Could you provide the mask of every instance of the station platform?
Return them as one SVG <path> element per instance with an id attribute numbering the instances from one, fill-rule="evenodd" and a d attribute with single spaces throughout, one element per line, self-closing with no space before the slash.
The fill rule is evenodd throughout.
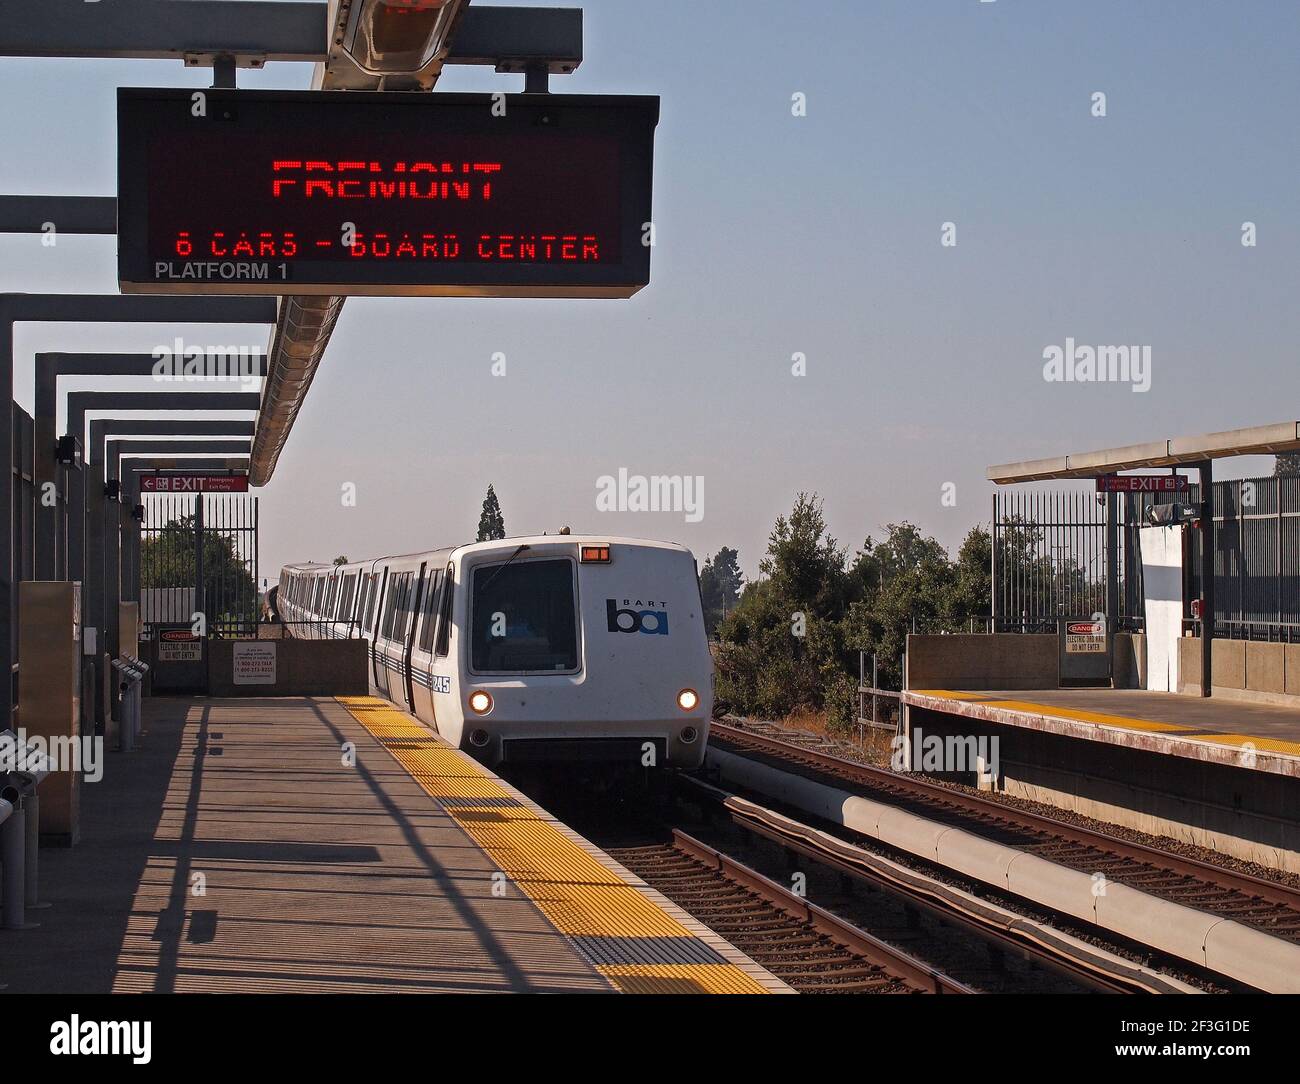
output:
<path id="1" fill-rule="evenodd" d="M 82 840 L 75 848 L 41 850 L 41 897 L 52 906 L 27 913 L 37 928 L 0 932 L 0 980 L 9 993 L 208 992 L 504 992 L 785 993 L 785 985 L 469 757 L 445 745 L 421 723 L 380 699 L 146 699 L 142 747 L 134 753 L 109 753 L 102 782 L 82 785 Z"/>
<path id="2" fill-rule="evenodd" d="M 1179 694 L 1104 688 L 958 691 L 941 689 L 910 689 L 903 694 L 904 704 L 994 723 L 1229 766 L 1300 778 L 1300 710 L 1218 697 L 1202 698 Z"/>
<path id="3" fill-rule="evenodd" d="M 988 747 L 997 764 L 987 785 L 1008 795 L 1045 804 L 1156 836 L 1171 838 L 1272 868 L 1300 873 L 1300 711 L 1219 697 L 1204 698 L 1137 690 L 1095 689 L 996 689 L 964 690 L 911 688 L 902 694 L 909 742 L 914 749 L 929 736 L 960 741 L 993 739 Z"/>

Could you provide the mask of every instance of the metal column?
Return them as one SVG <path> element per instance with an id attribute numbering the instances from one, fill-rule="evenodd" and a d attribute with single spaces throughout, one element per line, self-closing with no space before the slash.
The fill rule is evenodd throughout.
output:
<path id="1" fill-rule="evenodd" d="M 1215 620 L 1215 539 L 1213 505 L 1214 500 L 1213 483 L 1213 460 L 1206 460 L 1199 464 L 1200 492 L 1201 501 L 1200 526 L 1201 632 L 1201 697 L 1210 697 L 1212 693 L 1212 654 Z"/>

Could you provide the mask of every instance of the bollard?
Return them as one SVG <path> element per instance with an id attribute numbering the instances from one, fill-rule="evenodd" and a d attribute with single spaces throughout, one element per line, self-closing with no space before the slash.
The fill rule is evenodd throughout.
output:
<path id="1" fill-rule="evenodd" d="M 129 717 L 129 704 L 131 681 L 131 672 L 123 662 L 115 659 L 112 665 L 117 677 L 120 704 L 119 747 L 122 752 L 131 752 L 134 748 L 135 727 Z"/>
<path id="2" fill-rule="evenodd" d="M 138 744 L 141 731 L 141 695 L 143 676 L 138 667 L 133 665 L 133 680 L 130 692 L 131 713 L 133 732 L 133 741 Z"/>
<path id="3" fill-rule="evenodd" d="M 48 908 L 51 904 L 39 902 L 39 797 L 37 789 L 34 784 L 26 795 L 24 801 L 25 833 L 25 906 L 27 910 L 42 910 Z"/>
<path id="4" fill-rule="evenodd" d="M 26 835 L 25 819 L 21 794 L 17 787 L 7 786 L 0 793 L 0 797 L 13 806 L 12 812 L 0 827 L 0 864 L 3 868 L 2 899 L 2 928 L 12 930 L 32 929 L 34 924 L 27 924 L 25 913 L 26 889 L 25 861 Z"/>

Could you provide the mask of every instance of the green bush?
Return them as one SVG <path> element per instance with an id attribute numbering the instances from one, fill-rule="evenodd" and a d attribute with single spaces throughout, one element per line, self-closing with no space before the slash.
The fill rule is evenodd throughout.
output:
<path id="1" fill-rule="evenodd" d="M 883 542 L 867 539 L 850 566 L 846 553 L 827 533 L 818 496 L 800 493 L 790 516 L 779 516 L 760 567 L 761 578 L 746 584 L 738 604 L 717 627 L 717 694 L 735 713 L 778 719 L 800 710 L 824 712 L 832 729 L 850 731 L 856 723 L 859 651 L 878 654 L 881 685 L 901 688 L 902 658 L 909 631 L 962 631 L 971 616 L 985 612 L 989 597 L 988 531 L 972 529 L 954 562 L 939 543 L 908 523 L 889 525 Z"/>

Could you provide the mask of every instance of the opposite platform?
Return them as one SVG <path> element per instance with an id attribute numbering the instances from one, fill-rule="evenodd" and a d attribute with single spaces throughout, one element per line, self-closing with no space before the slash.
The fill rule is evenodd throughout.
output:
<path id="1" fill-rule="evenodd" d="M 393 742 L 391 727 L 419 724 L 381 702 L 364 698 L 348 708 L 330 699 L 146 700 L 144 747 L 132 754 L 109 753 L 104 780 L 82 786 L 82 843 L 70 850 L 42 849 L 42 897 L 54 906 L 28 914 L 38 929 L 0 932 L 0 979 L 11 992 L 564 992 L 630 990 L 763 991 L 782 987 L 741 955 L 624 878 L 615 893 L 630 893 L 608 914 L 640 917 L 630 939 L 608 939 L 562 928 L 536 880 L 494 860 L 465 828 L 468 809 L 453 817 L 454 795 L 438 798 L 399 761 L 396 743 L 442 757 L 442 778 L 476 779 L 476 788 L 505 784 L 422 729 Z M 504 802 L 537 821 L 520 829 L 537 838 L 568 832 L 507 787 Z M 580 895 L 590 888 L 557 877 L 549 896 Z M 568 842 L 590 860 L 595 852 L 570 833 Z M 570 855 L 573 873 L 591 873 Z"/>
<path id="2" fill-rule="evenodd" d="M 904 704 L 998 724 L 1235 767 L 1300 778 L 1300 710 L 1215 697 L 1199 698 L 1180 694 L 1121 689 L 983 690 L 910 689 L 901 694 Z"/>

